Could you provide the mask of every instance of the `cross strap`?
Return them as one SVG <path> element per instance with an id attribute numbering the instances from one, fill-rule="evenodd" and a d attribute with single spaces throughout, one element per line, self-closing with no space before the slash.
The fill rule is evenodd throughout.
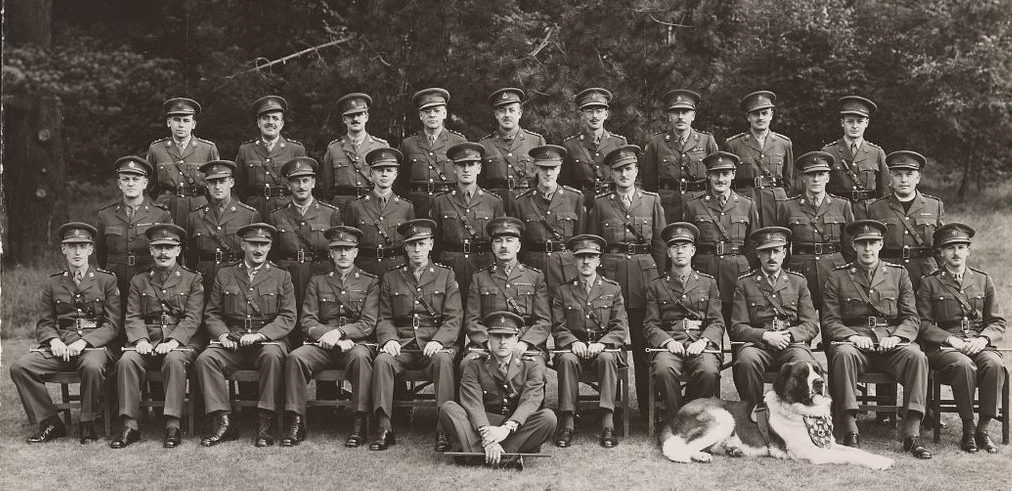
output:
<path id="1" fill-rule="evenodd" d="M 644 237 L 627 218 L 624 218 L 623 221 L 626 229 L 633 234 L 637 241 L 638 242 L 646 242 L 646 239 Z M 619 212 L 619 215 L 627 215 L 619 210 L 615 209 L 615 205 L 613 202 L 611 205 L 614 211 Z M 615 200 L 609 200 L 610 202 Z"/>
<path id="2" fill-rule="evenodd" d="M 264 317 L 262 312 L 258 305 L 250 299 L 246 289 L 240 287 L 239 291 L 240 290 L 247 304 L 253 311 L 256 316 L 260 318 Z M 238 284 L 239 280 L 238 273 L 237 274 L 238 268 L 233 268 L 233 275 Z"/>
<path id="3" fill-rule="evenodd" d="M 913 227 L 906 218 L 908 218 L 903 215 L 898 211 L 891 208 L 894 213 L 900 218 L 900 221 L 903 225 L 908 234 L 911 235 L 918 247 L 926 247 L 923 239 L 917 231 Z"/>
<path id="4" fill-rule="evenodd" d="M 725 228 L 715 216 L 708 206 L 704 203 L 702 207 L 707 213 L 709 217 L 717 228 L 720 234 L 723 238 L 725 242 L 733 243 L 729 233 Z"/>
<path id="5" fill-rule="evenodd" d="M 448 195 L 447 199 L 454 210 L 459 220 L 462 222 L 463 226 L 470 236 L 472 240 L 479 238 L 479 234 L 474 228 L 472 224 L 464 217 L 465 213 L 462 211 L 460 206 L 456 203 L 452 197 Z"/>

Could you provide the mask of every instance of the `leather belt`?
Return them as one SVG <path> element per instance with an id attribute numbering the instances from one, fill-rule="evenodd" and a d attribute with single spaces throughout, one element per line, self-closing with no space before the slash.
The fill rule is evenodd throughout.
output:
<path id="1" fill-rule="evenodd" d="M 710 244 L 696 244 L 697 254 L 714 254 L 718 256 L 735 255 L 742 254 L 743 246 L 732 244 L 722 243 Z"/>
<path id="2" fill-rule="evenodd" d="M 273 186 L 268 184 L 264 184 L 262 190 L 262 194 L 265 198 L 290 196 L 291 194 L 290 189 L 286 186 Z"/>
<path id="3" fill-rule="evenodd" d="M 149 264 L 153 263 L 153 259 L 150 254 L 146 253 L 111 254 L 106 254 L 106 262 L 113 264 L 124 264 L 128 266 L 135 266 L 139 264 Z"/>
<path id="4" fill-rule="evenodd" d="M 802 244 L 798 243 L 792 245 L 793 254 L 816 255 L 820 255 L 831 254 L 842 251 L 839 243 L 812 243 Z"/>
<path id="5" fill-rule="evenodd" d="M 620 253 L 628 255 L 643 254 L 651 254 L 651 245 L 646 243 L 612 243 L 608 245 L 608 252 L 613 253 Z"/>
<path id="6" fill-rule="evenodd" d="M 92 330 L 97 328 L 99 324 L 97 321 L 89 319 L 60 319 L 58 322 L 59 327 L 65 329 L 72 329 L 80 331 L 83 330 Z"/>
<path id="7" fill-rule="evenodd" d="M 356 186 L 343 185 L 339 186 L 334 186 L 333 189 L 335 195 L 340 196 L 349 196 L 362 197 L 366 195 L 366 193 L 372 189 L 364 186 Z"/>
<path id="8" fill-rule="evenodd" d="M 456 182 L 441 182 L 437 183 L 432 181 L 426 182 L 411 182 L 409 188 L 413 191 L 427 193 L 431 195 L 437 193 L 447 192 L 451 190 L 456 186 Z"/>
<path id="9" fill-rule="evenodd" d="M 959 329 L 965 332 L 968 331 L 974 331 L 978 333 L 984 325 L 980 319 L 972 319 L 964 318 L 959 320 L 945 321 L 937 322 L 937 326 L 942 329 L 948 330 L 953 329 Z"/>
<path id="10" fill-rule="evenodd" d="M 567 251 L 564 241 L 557 241 L 549 240 L 543 243 L 529 242 L 526 241 L 522 242 L 522 252 L 553 253 Z"/>
<path id="11" fill-rule="evenodd" d="M 264 326 L 270 323 L 273 319 L 268 320 L 248 318 L 246 318 L 239 321 L 229 320 L 226 325 L 231 332 L 251 333 L 255 330 L 260 329 Z"/>
<path id="12" fill-rule="evenodd" d="M 778 318 L 774 318 L 764 324 L 764 328 L 768 330 L 779 332 L 788 330 L 796 326 L 796 324 L 792 324 L 787 320 L 782 319 Z"/>
<path id="13" fill-rule="evenodd" d="M 602 180 L 597 180 L 592 183 L 585 183 L 580 186 L 585 195 L 590 194 L 592 197 L 603 193 L 611 192 L 614 188 L 614 184 L 610 182 Z"/>
<path id="14" fill-rule="evenodd" d="M 174 316 L 165 314 L 160 315 L 152 315 L 144 316 L 144 321 L 147 326 L 161 327 L 162 325 L 169 326 L 175 326 L 181 320 Z"/>
<path id="15" fill-rule="evenodd" d="M 517 189 L 529 189 L 534 186 L 535 180 L 530 177 L 518 178 L 514 176 L 509 176 L 504 179 L 493 179 L 488 182 L 488 188 L 503 188 L 512 190 Z"/>
<path id="16" fill-rule="evenodd" d="M 398 245 L 386 246 L 364 247 L 359 247 L 358 257 L 379 259 L 379 260 L 403 257 L 404 253 L 403 245 L 397 244 Z"/>
<path id="17" fill-rule="evenodd" d="M 905 246 L 901 248 L 893 248 L 883 249 L 881 253 L 881 257 L 904 259 L 915 258 L 934 257 L 934 251 L 932 247 L 915 247 Z"/>
<path id="18" fill-rule="evenodd" d="M 327 251 L 313 250 L 299 249 L 295 252 L 287 252 L 279 254 L 278 260 L 300 262 L 298 263 L 313 262 L 318 262 L 329 261 L 329 255 Z"/>
<path id="19" fill-rule="evenodd" d="M 761 177 L 747 178 L 737 178 L 732 181 L 732 189 L 757 188 L 778 187 L 782 187 L 783 183 L 782 178 L 778 177 L 773 177 L 759 176 Z"/>
<path id="20" fill-rule="evenodd" d="M 444 244 L 442 250 L 446 252 L 461 252 L 466 254 L 491 252 L 491 246 L 490 242 L 483 241 L 479 242 L 475 241 L 466 240 L 461 244 Z"/>
<path id="21" fill-rule="evenodd" d="M 706 191 L 707 181 L 689 181 L 682 179 L 684 180 L 666 180 L 662 181 L 658 184 L 659 189 L 672 190 L 678 191 L 682 193 L 689 192 Z"/>
<path id="22" fill-rule="evenodd" d="M 205 192 L 205 187 L 180 183 L 174 186 L 168 185 L 162 185 L 162 194 L 173 194 L 179 197 L 191 197 L 204 196 Z"/>
<path id="23" fill-rule="evenodd" d="M 868 327 L 870 328 L 877 327 L 896 326 L 900 324 L 900 320 L 873 316 L 864 317 L 844 318 L 843 323 L 849 327 Z"/>
<path id="24" fill-rule="evenodd" d="M 702 329 L 702 320 L 687 319 L 683 318 L 682 320 L 674 321 L 668 324 L 668 330 L 675 329 L 680 329 L 684 331 L 698 331 Z"/>
<path id="25" fill-rule="evenodd" d="M 221 249 L 217 249 L 213 252 L 201 251 L 198 255 L 198 260 L 203 261 L 213 261 L 218 264 L 229 262 L 236 262 L 243 259 L 243 252 L 239 251 L 222 251 Z"/>
<path id="26" fill-rule="evenodd" d="M 851 191 L 845 191 L 839 194 L 845 198 L 851 201 L 863 201 L 871 199 L 875 197 L 875 190 L 853 190 Z"/>

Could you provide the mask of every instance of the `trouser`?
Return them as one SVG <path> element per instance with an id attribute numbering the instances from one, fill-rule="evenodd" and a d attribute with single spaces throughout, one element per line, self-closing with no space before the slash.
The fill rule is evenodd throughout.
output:
<path id="1" fill-rule="evenodd" d="M 957 409 L 961 419 L 965 421 L 973 421 L 974 392 L 979 389 L 979 412 L 982 417 L 992 418 L 998 414 L 999 394 L 1005 382 L 1005 376 L 1002 357 L 997 351 L 986 349 L 972 356 L 968 356 L 956 350 L 948 350 L 944 351 L 935 349 L 927 355 L 930 367 L 937 371 L 943 382 L 951 386 Z"/>
<path id="2" fill-rule="evenodd" d="M 455 366 L 454 364 L 455 352 L 437 352 L 430 358 L 418 353 L 402 353 L 395 357 L 381 351 L 373 362 L 372 402 L 374 412 L 383 411 L 384 415 L 388 417 L 392 414 L 394 385 L 396 376 L 409 369 L 419 369 L 428 371 L 433 382 L 437 408 L 446 402 L 454 399 L 456 388 Z"/>
<path id="3" fill-rule="evenodd" d="M 678 355 L 668 352 L 657 352 L 654 357 L 652 363 L 652 372 L 664 398 L 667 417 L 672 417 L 682 406 L 681 384 L 684 380 L 687 384 L 685 396 L 686 402 L 699 398 L 712 397 L 719 397 L 719 379 L 721 360 L 719 355 L 708 353 L 702 353 L 696 356 L 688 356 Z"/>
<path id="4" fill-rule="evenodd" d="M 747 345 L 740 349 L 734 362 L 732 368 L 733 379 L 741 400 L 753 405 L 762 400 L 764 389 L 764 374 L 769 371 L 777 371 L 785 364 L 797 361 L 806 361 L 815 366 L 819 365 L 810 350 L 807 346 L 791 346 L 779 351 L 774 351 L 753 345 Z"/>
<path id="5" fill-rule="evenodd" d="M 923 416 L 926 404 L 928 365 L 927 358 L 916 344 L 911 344 L 883 353 L 865 352 L 852 345 L 838 345 L 829 360 L 831 382 L 830 384 L 834 405 L 841 416 L 846 411 L 855 411 L 859 410 L 857 398 L 857 380 L 859 375 L 868 371 L 885 372 L 895 377 L 904 388 L 904 411 L 916 411 Z"/>
<path id="6" fill-rule="evenodd" d="M 275 411 L 277 403 L 283 396 L 283 385 L 284 365 L 287 347 L 282 345 L 258 345 L 232 350 L 215 346 L 208 348 L 197 357 L 195 367 L 204 397 L 206 415 L 221 411 L 230 412 L 230 403 L 227 377 L 240 369 L 255 368 L 259 373 L 259 398 L 257 407 L 267 411 Z"/>
<path id="7" fill-rule="evenodd" d="M 163 355 L 142 355 L 135 351 L 128 351 L 123 354 L 116 364 L 119 407 L 119 415 L 138 420 L 140 413 L 139 409 L 142 387 L 148 369 L 159 369 L 162 375 L 165 400 L 163 414 L 168 417 L 181 418 L 185 396 L 187 377 L 187 367 L 193 363 L 197 356 L 195 351 L 173 351 Z"/>
<path id="8" fill-rule="evenodd" d="M 505 452 L 514 453 L 535 453 L 540 451 L 541 447 L 555 432 L 557 425 L 556 415 L 550 409 L 544 408 L 532 413 L 517 430 L 505 438 L 501 443 Z M 446 429 L 452 442 L 456 442 L 462 452 L 484 452 L 481 435 L 474 428 L 474 422 L 470 421 L 464 408 L 455 401 L 447 401 L 439 406 L 439 421 L 442 427 Z M 491 425 L 500 425 L 510 416 L 495 413 L 486 413 Z"/>
<path id="9" fill-rule="evenodd" d="M 630 341 L 633 358 L 633 364 L 638 406 L 641 418 L 646 418 L 646 409 L 648 405 L 648 394 L 649 358 L 645 351 L 646 345 L 644 337 L 643 326 L 645 315 L 645 308 L 632 308 L 626 309 L 629 325 Z"/>
<path id="10" fill-rule="evenodd" d="M 558 396 L 560 412 L 575 412 L 579 389 L 580 375 L 584 369 L 592 369 L 596 370 L 599 387 L 599 407 L 603 409 L 614 410 L 618 379 L 618 370 L 623 353 L 603 352 L 590 359 L 584 359 L 572 353 L 563 353 L 555 356 L 555 365 L 558 376 Z"/>
<path id="11" fill-rule="evenodd" d="M 336 348 L 328 350 L 316 346 L 304 345 L 292 351 L 285 360 L 285 384 L 286 388 L 285 409 L 305 416 L 308 384 L 315 374 L 331 367 L 345 371 L 352 387 L 351 407 L 357 412 L 368 412 L 370 408 L 370 395 L 373 368 L 372 364 L 373 350 L 363 345 L 355 345 L 349 352 L 343 352 Z"/>
<path id="12" fill-rule="evenodd" d="M 10 376 L 17 389 L 29 420 L 33 425 L 57 415 L 57 411 L 44 381 L 45 377 L 59 372 L 76 371 L 80 376 L 81 411 L 80 422 L 87 422 L 96 419 L 101 409 L 101 398 L 106 377 L 114 356 L 108 348 L 83 352 L 69 361 L 44 353 L 34 352 L 26 355 L 14 362 L 10 369 Z"/>

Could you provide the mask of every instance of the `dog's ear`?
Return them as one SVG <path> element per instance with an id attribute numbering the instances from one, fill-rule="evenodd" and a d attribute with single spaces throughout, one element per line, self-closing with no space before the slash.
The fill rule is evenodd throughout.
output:
<path id="1" fill-rule="evenodd" d="M 795 366 L 795 362 L 783 364 L 775 380 L 773 385 L 773 389 L 780 399 L 786 402 L 792 402 L 792 392 L 796 383 L 793 373 Z"/>

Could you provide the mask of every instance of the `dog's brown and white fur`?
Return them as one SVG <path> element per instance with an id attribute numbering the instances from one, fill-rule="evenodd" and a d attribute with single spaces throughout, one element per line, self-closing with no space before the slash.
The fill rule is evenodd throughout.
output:
<path id="1" fill-rule="evenodd" d="M 687 404 L 660 430 L 659 439 L 663 455 L 675 462 L 711 462 L 711 453 L 724 452 L 730 456 L 769 457 L 807 461 L 814 464 L 836 463 L 861 465 L 874 469 L 887 469 L 893 465 L 893 459 L 837 444 L 830 435 L 824 448 L 812 442 L 804 418 L 831 418 L 831 399 L 824 395 L 825 386 L 820 367 L 804 362 L 794 362 L 782 367 L 771 391 L 767 392 L 764 397 L 768 411 L 769 441 L 765 438 L 758 425 L 751 417 L 752 407 L 743 402 L 714 399 L 698 399 Z"/>

